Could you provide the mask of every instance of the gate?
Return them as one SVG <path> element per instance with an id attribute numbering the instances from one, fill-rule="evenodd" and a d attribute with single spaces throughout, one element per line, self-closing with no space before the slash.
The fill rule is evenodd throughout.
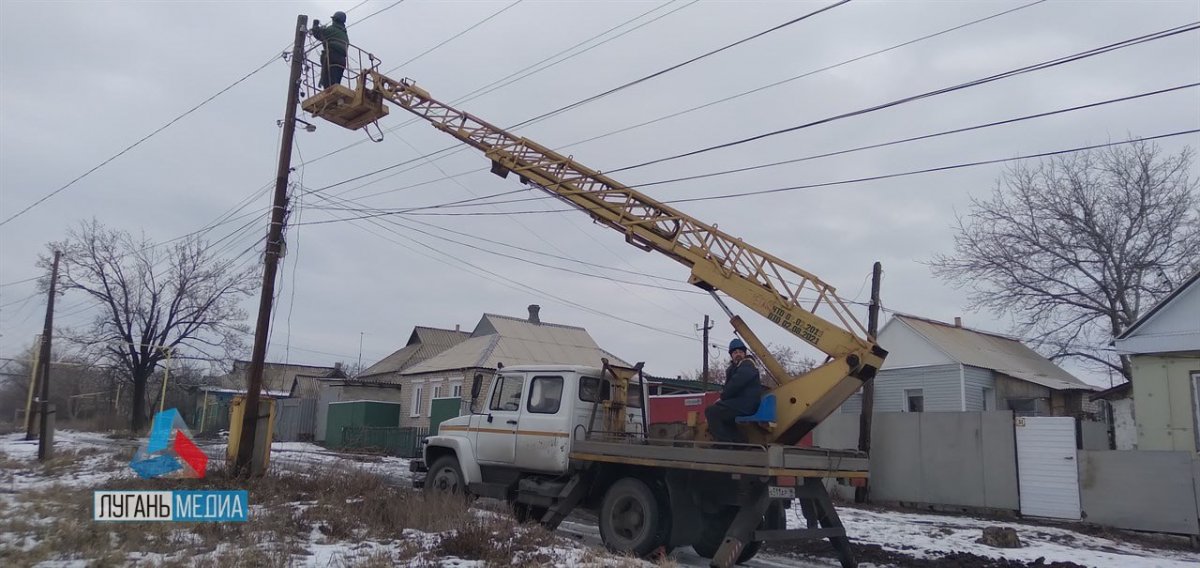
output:
<path id="1" fill-rule="evenodd" d="M 435 398 L 431 400 L 430 419 L 430 431 L 432 435 L 437 435 L 439 429 L 440 423 L 446 420 L 460 416 L 461 406 L 461 397 L 447 397 L 445 398 Z"/>
<path id="2" fill-rule="evenodd" d="M 1075 520 L 1079 520 L 1081 516 L 1078 467 L 1077 462 L 1075 418 L 1069 417 L 1016 417 L 1015 422 L 1015 433 L 1021 514 L 1031 516 Z"/>
<path id="3" fill-rule="evenodd" d="M 282 399 L 277 402 L 279 408 L 277 421 L 275 429 L 275 440 L 285 442 L 313 441 L 314 436 L 317 403 L 316 399 Z"/>

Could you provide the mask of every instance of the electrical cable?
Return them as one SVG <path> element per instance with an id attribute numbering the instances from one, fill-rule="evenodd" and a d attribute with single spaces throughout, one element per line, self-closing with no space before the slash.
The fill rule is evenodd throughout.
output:
<path id="1" fill-rule="evenodd" d="M 475 29 L 510 9 L 521 3 L 524 0 L 516 0 L 467 28 L 426 50 L 385 72 L 384 75 L 389 75 L 395 71 L 417 60 Z"/>
<path id="2" fill-rule="evenodd" d="M 458 104 L 490 93 L 580 55 L 669 15 L 695 4 L 699 0 L 694 0 L 683 6 L 679 7 L 587 48 L 563 58 L 551 64 L 522 75 L 511 81 L 508 80 L 532 68 L 542 64 L 569 51 L 627 25 L 675 1 L 667 0 L 667 2 L 580 42 L 568 48 L 488 84 L 474 90 L 460 98 L 454 100 L 452 104 Z M 301 165 L 311 164 L 365 143 L 369 140 L 364 139 L 341 147 L 320 156 Z M 414 118 L 385 130 L 384 133 L 390 133 L 421 120 Z"/>
<path id="3" fill-rule="evenodd" d="M 1007 162 L 1046 157 L 1122 145 L 1135 142 L 1156 140 L 1196 133 L 1200 133 L 1200 128 L 1192 129 L 1127 140 L 1005 158 L 1000 158 L 948 165 L 909 171 L 828 182 L 792 186 L 769 189 L 660 201 L 665 204 L 672 204 L 733 198 L 857 183 L 917 175 Z M 457 216 L 482 216 L 555 213 L 593 208 L 575 207 L 577 208 L 545 210 L 501 212 L 425 213 L 407 213 L 402 215 Z"/>
<path id="4" fill-rule="evenodd" d="M 719 176 L 796 163 L 923 140 L 1014 123 L 1149 97 L 1197 87 L 1200 81 L 1172 87 L 1037 113 L 890 141 L 774 162 L 648 182 L 627 186 L 634 189 Z M 426 206 L 410 207 L 391 211 L 377 209 L 368 216 L 383 216 L 410 213 L 432 209 L 470 207 L 478 205 L 478 201 L 524 191 L 524 189 L 491 194 L 474 198 Z M 490 204 L 500 204 L 557 199 L 552 195 L 542 195 L 524 198 L 493 202 Z M 422 185 L 442 180 L 438 179 L 415 185 Z M 457 177 L 471 172 L 450 175 L 450 177 Z M 366 211 L 359 207 L 358 212 Z"/>
<path id="5" fill-rule="evenodd" d="M 851 0 L 839 0 L 838 2 L 808 13 L 768 29 L 679 63 L 605 91 L 513 125 L 508 129 L 515 129 L 541 121 L 644 82 L 678 69 L 690 64 L 773 32 L 796 24 L 808 18 L 845 4 Z M 417 161 L 424 160 L 441 153 L 457 149 L 459 145 L 455 144 L 425 155 L 335 183 L 312 190 L 319 192 L 364 178 Z"/>
<path id="6" fill-rule="evenodd" d="M 21 210 L 0 222 L 0 226 L 3 226 L 88 176 L 141 144 L 207 104 L 224 93 L 263 70 L 276 60 L 279 56 L 272 56 L 272 58 L 262 65 L 189 109 L 127 147 L 78 176 L 66 184 L 43 196 Z"/>
<path id="7" fill-rule="evenodd" d="M 636 85 L 658 77 L 706 58 L 796 24 L 817 15 L 848 3 L 851 0 L 840 0 L 832 4 L 807 13 L 770 28 L 721 47 L 702 54 L 629 82 L 529 119 L 528 119 L 509 128 L 516 129 L 554 116 L 573 109 Z"/>
<path id="8" fill-rule="evenodd" d="M 956 31 L 1040 4 L 1048 0 L 1035 0 L 1035 1 L 932 33 L 927 34 L 889 47 L 877 50 L 765 85 L 744 91 L 680 111 L 675 112 L 643 122 L 563 145 L 557 151 L 622 133 L 737 99 L 752 94 L 760 92 L 853 63 Z"/>
<path id="9" fill-rule="evenodd" d="M 967 82 L 895 100 L 870 107 L 760 134 L 753 136 L 615 169 L 608 170 L 609 174 L 666 162 L 743 144 L 851 117 L 858 116 L 935 96 L 985 84 L 1014 76 L 1046 69 L 1147 42 L 1153 41 L 1200 29 L 1200 21 L 1137 37 L 1067 56 L 1019 68 Z"/>

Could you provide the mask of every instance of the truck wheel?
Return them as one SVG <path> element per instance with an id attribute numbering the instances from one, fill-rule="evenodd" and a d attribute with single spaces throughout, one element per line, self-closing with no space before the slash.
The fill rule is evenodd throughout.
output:
<path id="1" fill-rule="evenodd" d="M 437 459 L 429 469 L 426 480 L 425 487 L 427 491 L 443 493 L 451 495 L 460 495 L 465 497 L 467 493 L 466 483 L 456 458 L 448 455 Z"/>
<path id="2" fill-rule="evenodd" d="M 665 513 L 652 489 L 636 478 L 624 478 L 613 484 L 606 493 L 600 510 L 599 525 L 602 540 L 609 549 L 619 552 L 632 554 L 638 557 L 645 557 L 666 543 L 669 529 Z"/>
<path id="3" fill-rule="evenodd" d="M 700 538 L 693 544 L 693 548 L 698 555 L 705 558 L 713 558 L 717 553 L 736 514 L 736 509 L 732 507 L 726 507 L 718 514 L 707 517 L 702 528 Z M 763 519 L 758 528 L 764 530 L 776 530 L 786 528 L 786 518 L 783 506 L 778 503 L 771 503 Z M 753 541 L 746 544 L 738 558 L 737 564 L 747 563 L 761 550 L 762 541 Z"/>

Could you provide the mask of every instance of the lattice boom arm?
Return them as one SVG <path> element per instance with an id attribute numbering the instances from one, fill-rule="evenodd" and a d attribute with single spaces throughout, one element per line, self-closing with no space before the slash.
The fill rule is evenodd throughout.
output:
<path id="1" fill-rule="evenodd" d="M 493 172 L 503 176 L 513 171 L 525 182 L 531 183 L 590 214 L 597 221 L 626 234 L 627 241 L 642 248 L 656 250 L 692 268 L 693 282 L 701 287 L 720 290 L 831 356 L 840 357 L 870 349 L 870 344 L 855 333 L 866 331 L 831 287 L 812 274 L 622 184 L 559 153 L 437 101 L 409 80 L 394 80 L 376 72 L 367 73 L 372 88 L 389 101 L 431 122 L 435 127 L 484 152 L 493 163 Z M 841 325 L 835 325 L 815 313 L 819 308 L 832 313 Z"/>

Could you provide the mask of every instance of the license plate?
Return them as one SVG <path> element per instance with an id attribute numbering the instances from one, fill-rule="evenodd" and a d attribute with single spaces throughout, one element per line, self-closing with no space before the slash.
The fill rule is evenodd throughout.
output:
<path id="1" fill-rule="evenodd" d="M 791 487 L 785 487 L 769 486 L 769 498 L 796 498 L 796 493 L 795 488 Z"/>

